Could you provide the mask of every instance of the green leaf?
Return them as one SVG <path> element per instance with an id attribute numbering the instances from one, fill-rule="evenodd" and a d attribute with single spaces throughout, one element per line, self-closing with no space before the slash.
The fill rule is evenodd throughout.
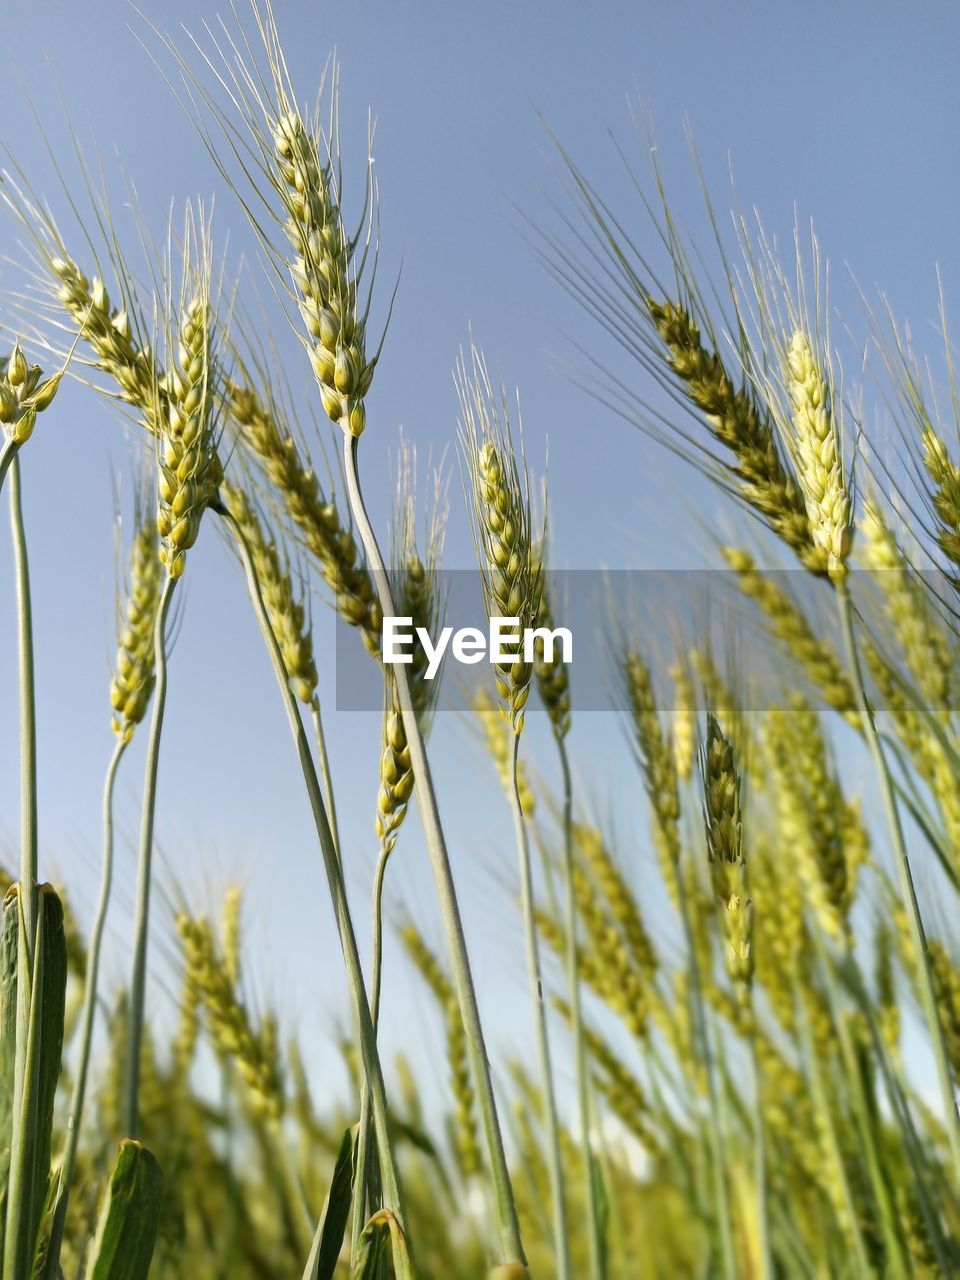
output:
<path id="1" fill-rule="evenodd" d="M 389 1256 L 393 1264 L 393 1273 L 398 1277 L 412 1275 L 412 1265 L 404 1233 L 397 1218 L 391 1211 L 385 1209 L 377 1212 L 369 1220 L 359 1242 L 356 1264 L 351 1274 L 352 1280 L 377 1280 L 381 1265 Z"/>
<path id="2" fill-rule="evenodd" d="M 34 965 L 27 993 L 19 993 L 19 974 L 27 972 L 26 949 L 21 927 L 23 916 L 18 888 L 14 885 L 4 901 L 3 938 L 0 947 L 0 1025 L 6 1054 L 11 1036 L 25 1036 L 24 1078 L 18 1098 L 15 1081 L 12 1105 L 19 1121 L 13 1126 L 7 1193 L 7 1220 L 3 1247 L 4 1267 L 15 1274 L 27 1274 L 33 1267 L 39 1228 L 49 1188 L 53 1114 L 62 1053 L 67 965 L 62 903 L 51 885 L 43 884 L 37 890 L 38 913 Z M 17 970 L 11 975 L 7 966 L 14 950 L 18 956 Z"/>
<path id="3" fill-rule="evenodd" d="M 332 1280 L 341 1251 L 352 1199 L 356 1137 L 356 1127 L 345 1131 L 339 1148 L 333 1175 L 302 1280 Z"/>
<path id="4" fill-rule="evenodd" d="M 148 1149 L 132 1139 L 125 1139 L 121 1144 L 92 1249 L 88 1280 L 147 1280 L 156 1240 L 163 1194 L 163 1175 L 156 1159 Z"/>

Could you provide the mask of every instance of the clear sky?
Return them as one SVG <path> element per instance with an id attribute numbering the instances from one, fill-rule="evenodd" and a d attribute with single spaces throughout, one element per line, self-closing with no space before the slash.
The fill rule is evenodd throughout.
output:
<path id="1" fill-rule="evenodd" d="M 548 442 L 556 564 L 575 568 L 700 565 L 707 556 L 691 516 L 721 519 L 722 501 L 640 435 L 576 390 L 551 365 L 560 330 L 609 360 L 615 353 L 539 265 L 524 238 L 524 218 L 539 226 L 564 197 L 539 113 L 641 236 L 650 234 L 609 134 L 644 168 L 629 109 L 640 100 L 652 110 L 674 205 L 695 222 L 701 207 L 682 132 L 689 118 L 716 203 L 725 208 L 730 155 L 741 200 L 780 233 L 789 232 L 795 206 L 815 223 L 835 270 L 834 300 L 860 323 L 844 262 L 868 291 L 881 284 L 926 345 L 926 323 L 936 314 L 935 263 L 956 299 L 960 17 L 953 3 L 672 4 L 515 2 L 326 4 L 297 0 L 276 6 L 291 70 L 302 95 L 311 94 L 332 49 L 342 61 L 345 168 L 362 173 L 368 110 L 378 119 L 375 152 L 382 202 L 381 304 L 402 265 L 396 309 L 371 398 L 361 461 L 374 518 L 385 533 L 390 491 L 388 460 L 402 426 L 423 454 L 455 453 L 456 402 L 450 371 L 470 325 L 496 373 L 522 389 L 528 452 L 538 462 Z M 175 651 L 160 779 L 161 885 L 180 882 L 196 902 L 239 875 L 249 883 L 249 939 L 257 992 L 279 995 L 287 1018 L 317 1047 L 344 1004 L 335 934 L 302 787 L 271 674 L 236 570 L 208 521 L 190 566 Z M 110 747 L 106 690 L 113 644 L 113 489 L 118 473 L 127 499 L 130 448 L 116 419 L 87 390 L 66 387 L 22 456 L 36 603 L 43 869 L 67 879 L 78 910 L 87 917 L 97 889 L 100 786 Z M 156 50 L 145 21 L 124 0 L 35 0 L 29 5 L 0 0 L 0 90 L 4 138 L 60 215 L 65 209 L 31 114 L 35 109 L 71 181 L 76 177 L 58 93 L 89 154 L 99 147 L 122 234 L 134 244 L 123 195 L 125 169 L 153 226 L 162 232 L 170 202 L 216 193 L 215 237 L 235 258 L 252 245 L 241 213 L 137 37 Z M 458 717 L 439 715 L 431 746 L 484 1006 L 499 1043 L 526 1037 L 510 827 L 488 765 Z M 373 842 L 379 717 L 333 711 L 331 618 L 316 605 L 317 639 L 350 885 L 365 936 Z M 600 804 L 615 803 L 624 858 L 642 894 L 649 862 L 642 797 L 614 714 L 580 717 L 572 738 L 579 772 Z M 15 842 L 17 805 L 14 633 L 6 524 L 0 540 L 0 841 Z M 125 972 L 143 733 L 117 788 L 122 839 L 109 977 Z M 394 907 L 401 892 L 430 937 L 439 940 L 429 874 L 414 820 L 402 835 L 387 894 Z M 196 33 L 224 7 L 213 0 L 141 0 L 145 17 L 173 34 L 182 22 Z M 386 1036 L 396 1045 L 424 1003 L 417 987 L 388 971 Z M 456 473 L 447 563 L 466 567 L 472 552 Z M 174 979 L 164 906 L 158 898 L 158 1009 Z M 293 388 L 313 394 L 298 347 L 276 321 Z M 19 253 L 11 225 L 0 222 L 0 249 L 16 263 Z M 0 286 L 16 287 L 16 268 L 4 265 Z"/>

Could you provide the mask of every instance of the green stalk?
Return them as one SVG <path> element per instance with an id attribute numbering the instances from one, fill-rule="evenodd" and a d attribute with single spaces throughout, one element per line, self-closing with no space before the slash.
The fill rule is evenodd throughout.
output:
<path id="1" fill-rule="evenodd" d="M 155 691 L 147 749 L 145 778 L 142 802 L 134 931 L 134 948 L 129 1001 L 127 1055 L 124 1084 L 123 1117 L 126 1137 L 137 1138 L 139 1130 L 138 1102 L 141 1048 L 143 1031 L 155 809 L 160 747 L 167 688 L 166 623 L 178 579 L 167 576 L 161 593 L 154 628 Z"/>
<path id="2" fill-rule="evenodd" d="M 15 449 L 4 449 L 10 474 L 10 514 L 14 556 L 18 635 L 21 810 L 20 839 L 20 931 L 17 958 L 17 982 L 12 1123 L 5 1256 L 8 1262 L 25 1246 L 20 1236 L 31 1216 L 30 1191 L 33 1175 L 27 1164 L 37 1141 L 36 1065 L 31 1054 L 36 1013 L 32 999 L 35 966 L 38 859 L 36 777 L 37 773 L 34 658 L 30 575 L 23 515 L 20 468 Z"/>
<path id="3" fill-rule="evenodd" d="M 550 1055 L 548 1034 L 533 896 L 533 885 L 528 833 L 521 800 L 519 781 L 519 757 L 520 733 L 515 730 L 513 744 L 512 781 L 512 804 L 520 868 L 521 902 L 529 983 L 532 997 L 537 1051 L 546 1107 L 548 1160 L 556 1270 L 558 1280 L 568 1280 L 571 1274 L 557 1108 Z"/>
<path id="4" fill-rule="evenodd" d="M 757 1206 L 759 1230 L 760 1274 L 763 1280 L 772 1280 L 775 1275 L 771 1247 L 767 1182 L 766 1129 L 763 1112 L 762 1081 L 756 1045 L 756 1034 L 750 1037 L 750 1055 L 755 1097 L 755 1175 L 757 1186 Z"/>
<path id="5" fill-rule="evenodd" d="M 34 1194 L 36 1151 L 39 1137 L 38 1123 L 43 967 L 42 946 L 36 950 L 36 962 L 27 973 L 27 981 L 23 981 L 27 934 L 22 892 L 18 901 L 19 920 L 16 1054 L 23 1057 L 22 1075 L 16 1079 L 13 1100 L 13 1121 L 6 1198 L 6 1231 L 4 1241 L 3 1274 L 13 1277 L 28 1276 L 33 1266 L 37 1217 Z M 38 932 L 33 941 L 43 941 Z"/>
<path id="6" fill-rule="evenodd" d="M 382 946 L 383 932 L 382 903 L 385 874 L 391 851 L 381 848 L 376 865 L 372 898 L 372 954 L 370 1008 L 375 1036 L 378 1029 L 382 982 Z M 366 1222 L 365 1211 L 368 1178 L 370 1102 L 368 1087 L 364 1087 L 362 1095 L 356 1166 L 354 1212 L 353 1211 L 351 1257 L 355 1259 L 361 1235 Z"/>
<path id="7" fill-rule="evenodd" d="M 3 444 L 0 447 L 0 490 L 2 490 L 7 471 L 17 455 L 19 448 L 19 444 L 11 438 L 4 434 Z"/>
<path id="8" fill-rule="evenodd" d="M 945 1038 L 939 1016 L 927 954 L 927 943 L 891 777 L 865 690 L 860 659 L 854 631 L 852 603 L 846 583 L 840 581 L 836 588 L 841 627 L 865 738 L 874 761 L 891 838 L 901 897 L 915 958 L 920 1000 L 929 1029 L 956 1178 L 960 1179 L 960 1128 Z"/>
<path id="9" fill-rule="evenodd" d="M 505 1262 L 525 1263 L 516 1209 L 498 1116 L 496 1102 L 453 877 L 427 757 L 405 666 L 397 664 L 395 678 L 403 725 L 411 756 L 419 812 L 433 872 L 470 1059 L 477 1090 L 477 1100 L 489 1154 L 502 1256 Z M 373 576 L 383 616 L 397 616 L 386 569 L 363 499 L 357 463 L 357 438 L 344 434 L 345 477 L 353 513 Z"/>
<path id="10" fill-rule="evenodd" d="M 565 961 L 572 1034 L 574 1045 L 577 1101 L 583 1148 L 589 1272 L 593 1280 L 604 1280 L 604 1253 L 597 1182 L 594 1172 L 594 1161 L 590 1141 L 591 1121 L 588 1070 L 584 1043 L 577 955 L 578 951 L 577 924 L 578 917 L 574 887 L 573 815 L 573 790 L 570 766 L 564 738 L 558 735 L 556 739 L 561 764 L 563 793 L 563 821 L 565 893 L 564 897 L 566 954 Z"/>
<path id="11" fill-rule="evenodd" d="M 709 1125 L 715 1211 L 726 1280 L 736 1280 L 737 1276 L 723 1158 L 723 1146 L 719 1115 L 720 1110 L 713 1063 L 712 1049 L 708 1034 L 706 1012 L 692 926 L 683 878 L 677 867 L 678 900 L 690 959 L 693 1016 L 707 1083 L 709 1111 Z M 696 1074 L 694 1068 L 694 1084 L 696 1088 Z"/>
<path id="12" fill-rule="evenodd" d="M 117 741 L 110 759 L 104 784 L 102 810 L 103 836 L 103 850 L 100 893 L 89 945 L 80 1034 L 80 1054 L 67 1122 L 67 1139 L 59 1183 L 59 1189 L 51 1231 L 44 1277 L 48 1280 L 55 1280 L 66 1221 L 71 1181 L 75 1165 L 93 1037 L 100 958 L 112 883 L 113 865 L 113 793 L 117 771 L 127 745 L 121 736 Z"/>
<path id="13" fill-rule="evenodd" d="M 398 1175 L 391 1145 L 385 1088 L 359 954 L 340 863 L 324 803 L 319 781 L 297 701 L 292 693 L 282 655 L 265 606 L 250 551 L 237 523 L 228 513 L 221 511 L 221 515 L 237 542 L 244 564 L 250 594 L 275 672 L 299 758 L 320 844 L 358 1030 L 365 1074 L 371 1097 L 371 1106 L 386 1205 L 403 1221 Z M 405 1259 L 396 1271 L 401 1280 L 411 1280 Z"/>
<path id="14" fill-rule="evenodd" d="M 330 829 L 339 859 L 340 855 L 340 841 L 333 783 L 322 720 L 319 699 L 315 696 L 310 707 L 316 741 L 321 773 L 323 779 Z"/>
<path id="15" fill-rule="evenodd" d="M 10 514 L 14 552 L 19 655 L 21 811 L 20 842 L 20 880 L 26 936 L 26 957 L 32 971 L 35 944 L 38 864 L 37 809 L 37 757 L 33 626 L 29 566 L 22 506 L 22 495 L 19 459 L 13 453 L 10 463 Z M 28 970 L 23 985 L 24 992 L 29 991 L 30 975 Z"/>

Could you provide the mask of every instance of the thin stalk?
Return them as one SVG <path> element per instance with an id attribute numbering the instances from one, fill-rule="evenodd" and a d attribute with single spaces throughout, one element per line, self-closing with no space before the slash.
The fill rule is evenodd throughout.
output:
<path id="1" fill-rule="evenodd" d="M 335 847 L 339 858 L 340 854 L 340 840 L 333 783 L 322 720 L 319 699 L 315 696 L 310 707 L 324 788 L 330 827 Z"/>
<path id="2" fill-rule="evenodd" d="M 0 447 L 0 490 L 2 490 L 3 485 L 7 472 L 18 452 L 19 448 L 19 444 L 10 437 L 4 435 L 3 443 Z"/>
<path id="3" fill-rule="evenodd" d="M 723 1158 L 723 1147 L 719 1116 L 719 1102 L 713 1065 L 713 1056 L 708 1034 L 705 1004 L 685 886 L 678 866 L 677 882 L 678 899 L 690 960 L 693 1016 L 707 1083 L 709 1111 L 709 1125 L 716 1219 L 720 1240 L 724 1272 L 727 1280 L 736 1280 L 737 1275 Z"/>
<path id="4" fill-rule="evenodd" d="M 874 761 L 890 833 L 901 896 L 915 958 L 920 1000 L 929 1029 L 956 1178 L 960 1179 L 960 1125 L 943 1028 L 939 1017 L 927 953 L 927 943 L 891 777 L 865 690 L 859 653 L 854 631 L 852 603 L 846 583 L 837 584 L 837 598 L 842 630 L 855 693 L 867 743 Z"/>
<path id="5" fill-rule="evenodd" d="M 282 655 L 265 606 L 249 548 L 236 521 L 227 512 L 219 511 L 235 538 L 243 560 L 250 594 L 271 660 L 297 750 L 318 836 L 341 945 L 360 1042 L 364 1069 L 371 1098 L 371 1105 L 386 1206 L 403 1222 L 398 1174 L 391 1146 L 385 1088 L 367 996 L 359 953 L 340 864 L 323 799 L 321 788 L 297 701 L 292 693 Z M 406 1261 L 396 1260 L 399 1280 L 411 1280 Z"/>
<path id="6" fill-rule="evenodd" d="M 573 793 L 571 772 L 564 738 L 557 737 L 563 784 L 563 818 L 565 894 L 565 961 L 572 1034 L 574 1046 L 577 1101 L 583 1148 L 589 1273 L 593 1280 L 604 1280 L 604 1255 L 597 1187 L 591 1143 L 591 1123 L 588 1072 L 584 1042 L 578 968 L 577 911 L 574 886 L 573 823 Z"/>
<path id="7" fill-rule="evenodd" d="M 517 1214 L 497 1111 L 492 1080 L 453 877 L 427 757 L 405 666 L 399 664 L 395 670 L 397 693 L 413 769 L 418 806 L 436 886 L 467 1045 L 477 1089 L 477 1101 L 489 1154 L 503 1261 L 525 1263 Z M 344 434 L 345 475 L 352 511 L 371 570 L 384 616 L 397 616 L 386 568 L 364 504 L 357 465 L 357 438 Z"/>
<path id="8" fill-rule="evenodd" d="M 71 1181 L 75 1164 L 85 1096 L 95 1017 L 98 975 L 104 930 L 111 891 L 113 868 L 113 796 L 116 774 L 128 742 L 121 736 L 116 743 L 108 766 L 104 785 L 102 806 L 103 848 L 100 893 L 89 945 L 80 1034 L 80 1054 L 67 1122 L 67 1139 L 59 1183 L 59 1189 L 52 1226 L 44 1275 L 47 1280 L 52 1280 L 56 1277 L 66 1221 Z"/>
<path id="9" fill-rule="evenodd" d="M 513 743 L 512 782 L 512 805 L 520 866 L 521 902 L 529 983 L 532 997 L 537 1051 L 546 1107 L 548 1160 L 556 1270 L 558 1280 L 568 1280 L 571 1274 L 557 1108 L 550 1055 L 548 1034 L 533 896 L 533 885 L 528 833 L 522 806 L 519 781 L 519 755 L 520 733 L 515 731 Z"/>
<path id="10" fill-rule="evenodd" d="M 147 749 L 145 778 L 142 802 L 134 931 L 134 948 L 129 1000 L 127 1054 L 124 1084 L 123 1114 L 126 1137 L 136 1138 L 139 1128 L 138 1113 L 140 1062 L 144 1016 L 150 897 L 158 766 L 167 687 L 166 623 L 178 579 L 167 576 L 161 593 L 154 629 L 155 692 Z"/>
<path id="11" fill-rule="evenodd" d="M 36 1140 L 36 1064 L 32 1055 L 34 1021 L 40 1017 L 34 1008 L 33 993 L 36 947 L 38 854 L 37 838 L 35 681 L 31 592 L 25 529 L 23 518 L 20 467 L 15 450 L 7 453 L 10 476 L 10 513 L 14 557 L 18 636 L 21 811 L 20 842 L 19 940 L 17 958 L 16 1026 L 14 1056 L 14 1077 L 5 1256 L 8 1266 L 25 1245 L 21 1235 L 32 1218 L 32 1171 L 29 1166 Z"/>
<path id="12" fill-rule="evenodd" d="M 23 1075 L 13 1097 L 13 1123 L 7 1185 L 6 1232 L 4 1243 L 3 1276 L 27 1277 L 32 1270 L 39 1213 L 34 1201 L 34 1180 L 36 1161 L 37 1123 L 44 971 L 41 916 L 38 922 L 34 965 L 30 973 L 22 1013 L 20 999 L 23 983 L 18 985 L 16 1045 L 18 1052 L 23 1045 L 24 1059 Z M 18 972 L 22 972 L 26 943 L 26 933 L 21 896 L 19 904 Z"/>
<path id="13" fill-rule="evenodd" d="M 385 875 L 390 853 L 388 848 L 381 848 L 375 870 L 372 899 L 372 955 L 370 1008 L 375 1036 L 378 1030 L 382 980 L 382 943 L 383 933 L 382 900 Z M 355 1180 L 355 1196 L 352 1229 L 351 1257 L 355 1258 L 360 1238 L 366 1219 L 365 1209 L 367 1193 L 369 1154 L 370 1102 L 369 1090 L 365 1085 L 362 1093 Z"/>
<path id="14" fill-rule="evenodd" d="M 750 1056 L 755 1098 L 755 1176 L 757 1187 L 757 1206 L 759 1233 L 760 1273 L 762 1280 L 772 1280 L 775 1274 L 772 1257 L 767 1186 L 766 1128 L 763 1113 L 762 1079 L 756 1045 L 756 1033 L 750 1036 Z"/>
<path id="15" fill-rule="evenodd" d="M 22 506 L 22 491 L 19 459 L 14 455 L 10 463 L 10 514 L 14 553 L 16 601 L 18 626 L 20 707 L 20 771 L 21 793 L 20 858 L 20 880 L 26 936 L 26 956 L 32 972 L 36 926 L 38 862 L 37 809 L 37 754 L 33 628 L 29 566 Z M 29 971 L 23 989 L 29 990 Z"/>

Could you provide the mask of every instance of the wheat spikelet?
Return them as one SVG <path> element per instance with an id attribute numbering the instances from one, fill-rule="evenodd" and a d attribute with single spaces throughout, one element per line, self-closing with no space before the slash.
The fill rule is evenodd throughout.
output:
<path id="1" fill-rule="evenodd" d="M 852 508 L 843 467 L 842 447 L 834 417 L 831 390 L 808 334 L 800 327 L 792 335 L 786 355 L 785 381 L 793 412 L 794 453 L 800 485 L 804 495 L 813 543 L 826 563 L 833 578 L 843 578 L 852 542 Z"/>
<path id="2" fill-rule="evenodd" d="M 231 977 L 229 964 L 218 945 L 209 921 L 191 918 L 186 912 L 180 912 L 175 920 L 183 947 L 185 963 L 189 979 L 200 993 L 216 1053 L 235 1064 L 249 1092 L 249 1099 L 255 1113 L 271 1121 L 278 1121 L 283 1113 L 284 1102 L 274 1030 L 266 1020 L 258 1032 L 253 1029 L 248 1012 L 238 996 L 235 982 Z"/>
<path id="3" fill-rule="evenodd" d="M 129 309 L 125 306 L 113 307 L 104 281 L 96 275 L 91 282 L 61 245 L 62 253 L 52 253 L 47 260 L 49 269 L 56 282 L 56 299 L 71 318 L 94 353 L 96 367 L 110 376 L 117 385 L 121 400 L 140 410 L 144 426 L 154 435 L 160 435 L 166 412 L 166 393 L 163 372 L 153 351 L 147 345 L 140 346 L 134 338 Z"/>
<path id="4" fill-rule="evenodd" d="M 857 868 L 865 856 L 866 840 L 857 809 L 846 801 L 840 784 L 830 766 L 827 749 L 817 713 L 801 695 L 794 694 L 786 709 L 772 708 L 768 722 L 768 740 L 772 750 L 777 777 L 782 829 L 795 851 L 808 898 L 826 932 L 837 940 L 847 936 L 847 922 L 855 893 Z"/>
<path id="5" fill-rule="evenodd" d="M 859 728 L 860 720 L 853 691 L 840 663 L 829 646 L 817 637 L 809 622 L 796 603 L 777 584 L 772 578 L 760 571 L 750 552 L 735 548 L 725 548 L 724 555 L 731 569 L 735 572 L 740 590 L 757 605 L 763 614 L 772 633 L 796 661 L 828 705 Z"/>
<path id="6" fill-rule="evenodd" d="M 308 621 L 303 599 L 298 597 L 290 569 L 275 540 L 269 533 L 263 516 L 256 510 L 247 492 L 237 484 L 225 480 L 221 487 L 221 500 L 236 523 L 251 553 L 257 578 L 273 631 L 280 648 L 288 678 L 295 696 L 308 707 L 315 703 L 318 677 L 314 656 L 312 631 Z"/>
<path id="7" fill-rule="evenodd" d="M 153 690 L 155 675 L 154 631 L 162 586 L 162 575 L 156 521 L 153 514 L 145 509 L 138 509 L 134 534 L 131 544 L 128 583 L 118 630 L 118 647 L 110 689 L 113 731 L 124 741 L 129 741 L 145 715 Z"/>
<path id="8" fill-rule="evenodd" d="M 196 543 L 204 510 L 216 497 L 222 474 L 216 446 L 218 409 L 214 319 L 209 292 L 209 263 L 204 262 L 180 317 L 176 361 L 166 376 L 167 407 L 160 423 L 157 530 L 160 536 L 160 558 L 173 580 L 181 576 L 186 566 L 186 552 Z M 203 253 L 209 253 L 208 245 L 203 244 Z"/>
<path id="9" fill-rule="evenodd" d="M 658 967 L 656 951 L 644 924 L 637 901 L 615 861 L 601 832 L 594 827 L 574 823 L 575 853 L 582 859 L 600 888 L 608 908 L 626 943 L 635 964 L 647 977 L 653 977 Z"/>
<path id="10" fill-rule="evenodd" d="M 0 359 L 0 434 L 19 447 L 32 436 L 38 414 L 47 408 L 54 399 L 62 377 L 62 373 L 45 380 L 40 365 L 29 365 L 17 340 L 10 355 Z"/>
<path id="11" fill-rule="evenodd" d="M 686 782 L 691 780 L 696 753 L 696 699 L 693 681 L 685 664 L 677 663 L 670 668 L 669 675 L 674 684 L 673 725 L 672 737 L 675 766 L 679 780 Z"/>
<path id="12" fill-rule="evenodd" d="M 282 182 L 279 186 L 288 216 L 285 229 L 294 253 L 289 270 L 300 295 L 299 305 L 311 345 L 311 361 L 326 413 L 352 435 L 360 436 L 366 420 L 364 401 L 372 380 L 376 358 L 368 362 L 365 352 L 365 316 L 359 312 L 357 294 L 359 271 L 353 261 L 354 243 L 343 225 L 336 173 L 317 129 L 306 124 L 296 109 L 281 111 L 273 126 L 275 161 Z"/>
<path id="13" fill-rule="evenodd" d="M 590 956 L 589 968 L 584 969 L 584 978 L 597 988 L 610 1008 L 619 1015 L 634 1036 L 642 1040 L 648 1035 L 647 1022 L 649 1003 L 647 974 L 639 968 L 620 930 L 600 899 L 590 878 L 580 863 L 575 861 L 573 872 L 573 887 L 577 910 L 584 925 L 589 948 L 584 948 L 584 956 Z M 653 951 L 645 938 L 648 951 Z"/>
<path id="14" fill-rule="evenodd" d="M 778 449 L 775 428 L 758 406 L 747 385 L 736 387 L 717 353 L 704 347 L 698 327 L 684 306 L 649 298 L 647 303 L 655 328 L 665 346 L 669 363 L 691 401 L 701 411 L 715 438 L 735 455 L 732 470 L 740 482 L 739 491 L 745 501 L 764 518 L 765 522 L 793 549 L 808 567 L 821 572 L 825 565 L 811 537 L 803 497 L 794 477 L 787 471 Z"/>
<path id="15" fill-rule="evenodd" d="M 928 942 L 928 955 L 934 991 L 949 1058 L 955 1081 L 960 1083 L 960 970 L 941 941 L 933 939 Z"/>
<path id="16" fill-rule="evenodd" d="M 241 431 L 241 438 L 260 463 L 266 475 L 280 497 L 288 517 L 307 550 L 317 564 L 334 597 L 338 612 L 348 624 L 359 628 L 369 653 L 379 655 L 381 643 L 382 616 L 371 578 L 359 552 L 348 522 L 344 521 L 334 502 L 323 494 L 316 472 L 304 462 L 294 436 L 282 429 L 272 396 L 258 391 L 249 380 L 244 383 L 233 381 L 228 385 L 228 400 L 231 416 Z"/>
<path id="17" fill-rule="evenodd" d="M 510 418 L 504 393 L 496 398 L 481 353 L 473 347 L 469 372 L 461 354 L 456 379 L 461 412 L 461 441 L 472 490 L 470 509 L 488 616 L 515 619 L 521 636 L 535 626 L 541 605 L 543 568 L 533 553 L 534 538 L 525 466 L 518 459 L 512 444 Z M 495 676 L 500 703 L 515 732 L 521 731 L 533 670 L 521 653 L 516 661 L 495 663 Z"/>
<path id="18" fill-rule="evenodd" d="M 704 791 L 704 815 L 708 856 L 715 895 L 722 908 L 722 926 L 726 944 L 725 959 L 728 974 L 744 1004 L 748 999 L 754 971 L 753 938 L 753 904 L 749 896 L 743 844 L 739 773 L 734 756 L 733 746 L 714 716 L 708 712 L 706 736 L 702 754 L 701 767 Z"/>
<path id="19" fill-rule="evenodd" d="M 636 743 L 645 780 L 647 793 L 656 821 L 655 849 L 666 886 L 675 905 L 678 900 L 677 876 L 681 850 L 679 827 L 680 809 L 675 758 L 663 730 L 649 668 L 638 651 L 629 651 L 621 658 L 620 667 Z"/>
<path id="20" fill-rule="evenodd" d="M 937 541 L 948 560 L 955 565 L 960 564 L 960 469 L 952 462 L 945 442 L 929 422 L 921 434 L 922 461 L 933 488 L 930 497 L 932 506 L 938 520 Z"/>
<path id="21" fill-rule="evenodd" d="M 563 661 L 554 647 L 551 661 L 547 661 L 545 643 L 542 637 L 537 637 L 534 650 L 534 675 L 541 700 L 548 714 L 554 735 L 559 741 L 566 737 L 570 727 L 570 680 L 568 664 Z M 532 548 L 533 572 L 540 581 L 539 605 L 534 621 L 535 627 L 552 632 L 555 626 L 544 562 L 544 547 L 542 541 Z"/>
<path id="22" fill-rule="evenodd" d="M 955 655 L 949 638 L 931 606 L 921 582 L 911 567 L 877 501 L 871 498 L 865 504 L 859 527 L 862 538 L 861 549 L 862 563 L 875 577 L 882 591 L 885 604 L 885 618 L 891 624 L 918 690 L 923 693 L 933 714 L 942 719 L 948 716 L 955 663 Z"/>

